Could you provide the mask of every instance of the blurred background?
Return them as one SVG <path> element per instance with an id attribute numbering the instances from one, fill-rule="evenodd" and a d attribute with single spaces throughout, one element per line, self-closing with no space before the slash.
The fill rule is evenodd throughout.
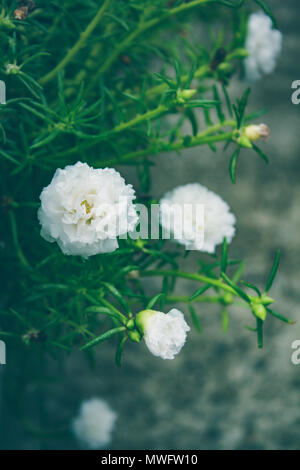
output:
<path id="1" fill-rule="evenodd" d="M 243 328 L 249 321 L 248 311 L 238 308 L 230 309 L 229 329 L 226 335 L 222 332 L 220 306 L 196 304 L 204 332 L 200 337 L 194 330 L 184 348 L 174 361 L 164 361 L 151 355 L 144 345 L 126 344 L 122 369 L 116 367 L 113 360 L 115 345 L 108 342 L 99 347 L 93 372 L 81 354 L 75 354 L 68 358 L 65 366 L 49 359 L 46 373 L 47 381 L 35 382 L 22 398 L 33 423 L 38 422 L 41 432 L 28 422 L 19 422 L 12 412 L 14 405 L 5 391 L 6 369 L 27 367 L 24 363 L 13 364 L 7 351 L 7 366 L 0 366 L 0 449 L 77 449 L 78 444 L 69 432 L 58 424 L 70 421 L 77 412 L 80 402 L 91 397 L 103 397 L 118 414 L 118 420 L 110 446 L 111 449 L 300 449 L 300 367 L 291 363 L 291 343 L 300 337 L 300 300 L 299 285 L 300 263 L 299 237 L 300 231 L 300 172 L 299 155 L 300 107 L 291 103 L 291 82 L 300 78 L 299 51 L 299 2 L 295 0 L 271 0 L 270 4 L 283 34 L 283 49 L 276 72 L 254 84 L 250 100 L 249 112 L 266 107 L 270 110 L 262 119 L 271 128 L 271 138 L 263 146 L 271 161 L 269 167 L 252 152 L 244 151 L 239 161 L 237 185 L 232 185 L 228 173 L 230 151 L 223 153 L 221 146 L 216 154 L 206 147 L 187 150 L 180 155 L 161 155 L 159 165 L 152 169 L 153 183 L 152 192 L 157 198 L 177 185 L 192 182 L 200 182 L 219 194 L 228 202 L 237 218 L 237 234 L 230 248 L 230 257 L 245 258 L 247 264 L 245 275 L 247 279 L 263 287 L 277 248 L 281 249 L 282 256 L 279 272 L 271 293 L 276 300 L 276 311 L 298 321 L 293 327 L 269 318 L 266 322 L 264 348 L 258 351 L 255 335 Z M 237 80 L 232 82 L 230 89 L 232 97 L 239 97 L 247 85 Z M 195 289 L 191 282 L 179 281 L 177 289 L 182 294 L 191 294 Z M 186 270 L 197 269 L 196 258 L 193 254 L 185 261 Z M 130 183 L 135 183 L 135 175 L 123 166 L 120 170 Z M 156 293 L 159 280 L 148 278 L 149 290 Z M 37 357 L 35 363 L 26 364 L 29 371 L 39 366 Z M 188 317 L 186 305 L 178 305 Z"/>

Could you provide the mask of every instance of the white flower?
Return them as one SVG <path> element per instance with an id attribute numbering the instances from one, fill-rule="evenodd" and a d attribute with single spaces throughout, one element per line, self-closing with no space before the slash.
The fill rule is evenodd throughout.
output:
<path id="1" fill-rule="evenodd" d="M 101 399 L 93 398 L 82 403 L 77 417 L 72 421 L 72 428 L 77 438 L 89 447 L 89 448 L 94 449 L 102 448 L 108 445 L 111 439 L 111 436 L 117 417 L 116 413 L 110 408 L 106 402 Z"/>
<path id="2" fill-rule="evenodd" d="M 145 310 L 139 313 L 136 318 L 136 323 L 139 329 L 143 332 L 145 341 L 148 348 L 153 355 L 158 356 L 164 359 L 174 359 L 175 355 L 179 353 L 183 346 L 186 340 L 187 332 L 191 330 L 184 318 L 183 313 L 176 309 L 172 309 L 166 314 L 159 311 L 149 310 Z"/>
<path id="3" fill-rule="evenodd" d="M 160 222 L 163 228 L 170 229 L 175 239 L 189 250 L 197 250 L 210 253 L 214 253 L 216 246 L 222 242 L 225 236 L 229 244 L 235 233 L 235 216 L 230 212 L 230 208 L 226 202 L 219 196 L 198 183 L 193 183 L 180 186 L 165 194 L 160 203 Z M 195 216 L 197 208 L 202 205 L 204 210 L 202 225 Z M 187 211 L 185 207 L 191 207 L 193 212 Z M 187 235 L 184 225 L 188 226 Z M 178 214 L 181 207 L 183 210 Z M 182 234 L 182 236 L 177 236 L 177 234 Z"/>
<path id="4" fill-rule="evenodd" d="M 271 19 L 266 14 L 259 12 L 250 15 L 248 25 L 248 32 L 246 42 L 246 48 L 249 54 L 245 61 L 245 66 L 246 78 L 250 81 L 254 81 L 259 79 L 265 74 L 270 74 L 275 68 L 277 59 L 281 51 L 282 45 L 282 35 L 280 31 L 273 29 Z"/>
<path id="5" fill-rule="evenodd" d="M 64 169 L 57 169 L 51 182 L 40 194 L 41 206 L 38 212 L 38 217 L 42 227 L 41 233 L 42 237 L 51 242 L 56 241 L 63 252 L 68 255 L 79 255 L 86 257 L 100 253 L 111 252 L 118 248 L 117 236 L 125 235 L 129 231 L 133 231 L 138 219 L 137 214 L 132 201 L 136 198 L 132 185 L 126 185 L 125 181 L 117 171 L 109 168 L 101 169 L 94 169 L 85 163 L 78 162 L 74 165 L 68 166 Z"/>

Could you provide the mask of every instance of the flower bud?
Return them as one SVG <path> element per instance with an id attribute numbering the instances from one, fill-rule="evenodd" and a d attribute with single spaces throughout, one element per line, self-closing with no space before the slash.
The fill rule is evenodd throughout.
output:
<path id="1" fill-rule="evenodd" d="M 252 301 L 251 303 L 252 311 L 255 316 L 259 318 L 263 321 L 265 321 L 267 315 L 267 311 L 264 305 L 260 302 L 256 301 Z M 259 300 L 261 299 L 256 299 Z"/>
<path id="2" fill-rule="evenodd" d="M 267 139 L 270 135 L 270 130 L 268 126 L 264 124 L 260 124 L 258 125 L 250 125 L 244 128 L 244 135 L 251 141 L 255 141 L 260 139 L 263 138 Z"/>
<path id="3" fill-rule="evenodd" d="M 233 70 L 233 68 L 231 64 L 227 62 L 224 62 L 219 65 L 218 70 L 220 72 L 226 73 L 227 74 L 232 72 Z"/>
<path id="4" fill-rule="evenodd" d="M 164 359 L 174 359 L 175 355 L 179 353 L 185 342 L 187 333 L 190 329 L 185 320 L 183 314 L 179 310 L 175 309 L 170 310 L 167 314 L 161 312 L 148 309 L 140 312 L 136 317 L 136 325 L 144 336 L 145 341 L 148 348 L 151 353 Z"/>
<path id="5" fill-rule="evenodd" d="M 177 92 L 177 101 L 180 103 L 184 103 L 190 99 L 194 96 L 197 90 L 193 89 L 186 89 L 182 90 L 180 88 Z"/>
<path id="6" fill-rule="evenodd" d="M 128 333 L 128 337 L 134 342 L 135 342 L 139 343 L 141 340 L 141 333 L 140 335 L 139 331 L 135 330 L 129 330 Z"/>
<path id="7" fill-rule="evenodd" d="M 222 302 L 224 305 L 228 305 L 232 304 L 233 300 L 233 295 L 230 293 L 228 292 L 224 294 L 222 298 Z"/>
<path id="8" fill-rule="evenodd" d="M 235 59 L 241 59 L 245 58 L 249 56 L 249 52 L 246 49 L 240 48 L 235 50 L 232 53 L 228 54 L 227 59 L 229 61 Z"/>
<path id="9" fill-rule="evenodd" d="M 147 309 L 139 312 L 136 317 L 135 320 L 136 325 L 140 332 L 143 334 L 145 333 L 145 328 L 148 321 L 151 317 L 153 315 L 158 312 L 154 311 L 156 310 Z"/>
<path id="10" fill-rule="evenodd" d="M 237 142 L 241 147 L 248 148 L 252 148 L 252 145 L 250 139 L 245 135 L 241 135 L 241 136 L 237 138 Z"/>

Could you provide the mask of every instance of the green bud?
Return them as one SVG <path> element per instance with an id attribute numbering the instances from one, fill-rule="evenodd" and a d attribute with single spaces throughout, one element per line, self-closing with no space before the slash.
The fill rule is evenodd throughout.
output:
<path id="1" fill-rule="evenodd" d="M 231 64 L 227 62 L 225 62 L 221 63 L 218 67 L 218 71 L 225 72 L 223 73 L 228 73 L 232 71 L 233 69 L 232 65 Z"/>
<path id="2" fill-rule="evenodd" d="M 177 101 L 180 103 L 184 103 L 190 99 L 194 96 L 197 90 L 193 89 L 183 89 L 185 90 L 178 89 L 177 94 Z"/>
<path id="3" fill-rule="evenodd" d="M 127 323 L 126 326 L 129 330 L 134 330 L 135 328 L 135 323 L 134 319 L 131 318 Z"/>
<path id="4" fill-rule="evenodd" d="M 142 249 L 144 246 L 146 242 L 147 241 L 140 239 L 142 238 L 138 238 L 135 242 L 135 243 L 137 247 Z"/>
<path id="5" fill-rule="evenodd" d="M 229 293 L 225 293 L 222 298 L 223 304 L 228 305 L 232 304 L 233 300 L 233 296 L 232 294 L 228 292 Z"/>
<path id="6" fill-rule="evenodd" d="M 237 140 L 237 142 L 241 147 L 248 148 L 253 148 L 252 145 L 251 141 L 245 135 L 241 135 Z"/>
<path id="7" fill-rule="evenodd" d="M 245 58 L 249 56 L 249 52 L 246 49 L 240 48 L 238 49 L 237 49 L 227 56 L 227 60 L 240 59 L 241 59 Z"/>
<path id="8" fill-rule="evenodd" d="M 255 316 L 259 318 L 263 321 L 265 321 L 267 315 L 267 311 L 265 307 L 260 303 L 255 302 L 251 302 L 251 304 L 252 310 Z"/>
<path id="9" fill-rule="evenodd" d="M 144 334 L 146 324 L 148 320 L 152 315 L 156 313 L 156 311 L 148 309 L 146 310 L 140 311 L 135 318 L 135 323 L 140 332 Z"/>
<path id="10" fill-rule="evenodd" d="M 129 330 L 128 332 L 128 336 L 133 342 L 137 342 L 137 343 L 141 341 L 141 333 L 140 335 L 139 331 L 135 330 Z"/>

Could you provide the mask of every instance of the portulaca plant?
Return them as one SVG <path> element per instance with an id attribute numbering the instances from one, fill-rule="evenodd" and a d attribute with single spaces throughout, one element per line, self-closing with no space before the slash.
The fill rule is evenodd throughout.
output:
<path id="1" fill-rule="evenodd" d="M 282 37 L 269 6 L 263 0 L 140 0 L 66 1 L 62 10 L 56 2 L 23 0 L 2 3 L 0 22 L 0 79 L 6 83 L 7 102 L 0 105 L 1 220 L 4 229 L 0 249 L 4 271 L 0 309 L 0 338 L 13 342 L 15 351 L 57 355 L 79 349 L 90 358 L 102 341 L 116 341 L 116 363 L 120 365 L 125 343 L 132 340 L 139 349 L 144 343 L 152 355 L 168 360 L 176 358 L 187 340 L 192 327 L 199 331 L 200 304 L 212 301 L 220 305 L 225 331 L 231 305 L 243 302 L 249 312 L 248 329 L 256 334 L 259 348 L 263 346 L 263 325 L 268 315 L 287 323 L 293 322 L 272 309 L 274 300 L 269 293 L 278 268 L 279 251 L 276 255 L 265 286 L 259 287 L 244 280 L 244 261 L 231 259 L 228 248 L 235 236 L 238 219 L 220 194 L 213 193 L 198 174 L 190 184 L 175 187 L 160 200 L 151 190 L 151 165 L 160 165 L 160 153 L 180 152 L 192 147 L 209 146 L 222 158 L 222 144 L 232 149 L 228 175 L 235 184 L 237 176 L 237 163 L 245 148 L 262 158 L 262 164 L 269 160 L 260 147 L 260 140 L 269 138 L 273 132 L 262 120 L 262 112 L 249 113 L 250 83 L 274 71 L 281 48 Z M 115 417 L 102 402 L 95 400 L 83 405 L 73 427 L 75 433 L 92 447 L 102 446 L 108 439 Z M 158 205 L 156 235 L 141 236 L 141 206 L 150 211 Z M 197 282 L 198 286 L 192 296 L 174 296 L 175 281 L 180 278 Z M 208 31 L 213 31 L 217 20 L 223 22 L 224 33 L 212 41 L 198 39 L 199 22 Z M 245 81 L 245 93 L 233 97 L 227 90 L 233 76 Z M 179 268 L 187 256 L 198 259 L 200 268 L 196 273 Z M 162 286 L 154 296 L 149 294 L 148 283 L 152 277 L 162 278 Z M 126 165 L 137 170 L 137 182 L 124 181 L 123 170 Z M 94 416 L 104 413 L 109 424 L 105 431 L 94 426 Z M 149 226 L 155 222 L 150 216 Z"/>

